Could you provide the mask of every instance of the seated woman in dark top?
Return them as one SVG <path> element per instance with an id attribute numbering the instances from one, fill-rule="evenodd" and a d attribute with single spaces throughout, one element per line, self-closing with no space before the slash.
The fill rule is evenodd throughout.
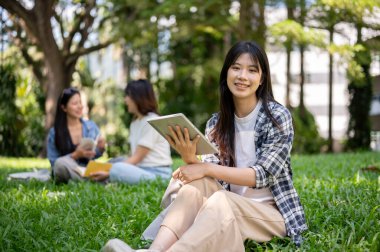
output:
<path id="1" fill-rule="evenodd" d="M 83 120 L 83 106 L 81 100 L 80 92 L 74 88 L 68 88 L 63 90 L 57 104 L 57 108 L 54 125 L 49 132 L 47 150 L 47 155 L 52 167 L 52 171 L 53 177 L 56 182 L 67 182 L 72 179 L 77 181 L 84 180 L 81 174 L 84 170 L 89 160 L 97 158 L 103 154 L 105 147 L 105 140 L 100 137 L 100 132 L 98 127 L 92 120 Z M 80 145 L 81 141 L 85 138 L 93 139 L 96 144 L 95 149 Z"/>

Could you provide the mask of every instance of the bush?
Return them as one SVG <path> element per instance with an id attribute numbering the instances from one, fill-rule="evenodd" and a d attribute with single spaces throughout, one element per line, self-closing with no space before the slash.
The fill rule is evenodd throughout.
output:
<path id="1" fill-rule="evenodd" d="M 127 141 L 128 139 L 128 131 L 126 130 L 119 130 L 112 134 L 108 134 L 107 137 L 107 147 L 106 152 L 108 156 L 112 158 L 113 157 L 124 156 L 128 155 L 129 151 L 129 145 Z"/>
<path id="2" fill-rule="evenodd" d="M 11 64 L 0 65 L 0 108 L 1 106 L 0 115 L 0 152 L 3 155 L 7 155 L 18 156 L 22 154 L 24 148 L 20 142 L 20 133 L 25 126 L 25 122 L 21 116 L 19 116 L 19 111 L 15 104 L 16 96 L 17 77 L 14 73 L 14 66 Z"/>
<path id="3" fill-rule="evenodd" d="M 43 115 L 37 99 L 39 98 L 36 94 L 39 90 L 36 84 L 27 79 L 23 79 L 15 74 L 16 70 L 15 66 L 11 64 L 0 66 L 0 107 L 2 108 L 0 111 L 0 154 L 7 156 L 37 156 L 42 149 L 44 141 Z"/>
<path id="4" fill-rule="evenodd" d="M 297 153 L 319 153 L 322 147 L 326 142 L 319 134 L 317 125 L 315 121 L 314 117 L 306 108 L 303 110 L 303 114 L 301 114 L 301 110 L 297 107 L 291 109 L 293 120 L 294 129 L 295 133 L 293 145 L 292 152 Z"/>

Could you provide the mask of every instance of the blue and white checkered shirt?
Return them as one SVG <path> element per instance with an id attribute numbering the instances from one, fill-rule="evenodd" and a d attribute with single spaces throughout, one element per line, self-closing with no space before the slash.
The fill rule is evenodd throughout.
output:
<path id="1" fill-rule="evenodd" d="M 256 189 L 268 187 L 272 193 L 277 206 L 285 221 L 287 235 L 291 237 L 297 246 L 302 242 L 301 233 L 307 229 L 304 211 L 297 193 L 293 185 L 290 155 L 294 134 L 291 113 L 283 106 L 275 102 L 269 102 L 268 106 L 273 116 L 279 124 L 280 129 L 274 125 L 262 106 L 258 114 L 255 129 L 255 135 L 253 141 L 255 141 L 257 161 L 251 168 L 255 170 L 256 174 Z M 217 146 L 218 146 L 212 138 L 211 133 L 215 126 L 218 120 L 218 114 L 214 114 L 207 123 L 206 128 L 206 137 Z M 222 164 L 218 154 L 202 155 L 202 161 L 217 164 Z M 219 182 L 228 190 L 229 184 L 223 181 Z"/>

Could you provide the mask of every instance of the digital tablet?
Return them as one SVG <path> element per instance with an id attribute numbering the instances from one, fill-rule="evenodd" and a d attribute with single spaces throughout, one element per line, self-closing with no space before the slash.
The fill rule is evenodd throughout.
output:
<path id="1" fill-rule="evenodd" d="M 189 132 L 190 139 L 194 139 L 198 135 L 201 137 L 197 145 L 196 152 L 197 155 L 210 154 L 218 153 L 218 149 L 209 141 L 206 138 L 192 123 L 183 113 L 177 113 L 179 114 L 174 114 L 163 116 L 158 117 L 147 120 L 150 125 L 154 128 L 165 138 L 165 136 L 170 134 L 168 126 L 176 127 L 177 125 L 181 127 L 181 129 L 187 128 Z"/>

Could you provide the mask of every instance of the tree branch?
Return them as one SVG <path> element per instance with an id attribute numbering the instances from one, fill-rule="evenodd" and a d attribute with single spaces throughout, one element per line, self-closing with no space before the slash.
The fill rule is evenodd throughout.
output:
<path id="1" fill-rule="evenodd" d="M 78 13 L 80 14 L 76 14 L 74 18 L 74 23 L 73 27 L 70 31 L 68 35 L 64 40 L 64 45 L 63 47 L 64 51 L 69 52 L 71 47 L 72 41 L 76 33 L 79 31 L 80 27 L 81 24 L 84 18 L 84 17 L 83 13 Z"/>
<path id="2" fill-rule="evenodd" d="M 84 26 L 79 32 L 81 35 L 81 39 L 79 43 L 78 42 L 78 47 L 79 49 L 83 47 L 84 44 L 88 37 L 89 32 L 89 28 L 93 25 L 94 19 L 93 15 L 92 17 L 91 14 L 91 10 L 96 7 L 94 2 L 91 3 L 90 2 L 86 8 L 84 20 Z"/>
<path id="3" fill-rule="evenodd" d="M 33 24 L 35 23 L 35 19 L 36 19 L 33 12 L 28 10 L 24 7 L 19 2 L 15 0 L 11 1 L 7 0 L 0 0 L 0 6 L 7 10 L 10 14 L 18 17 L 23 20 L 27 29 L 31 31 L 31 32 L 36 38 L 37 34 L 37 29 Z"/>
<path id="4" fill-rule="evenodd" d="M 81 48 L 76 51 L 76 52 L 71 54 L 67 57 L 66 64 L 67 65 L 81 56 L 86 55 L 95 51 L 99 50 L 108 46 L 116 41 L 116 39 L 112 39 L 112 40 L 107 41 L 91 47 L 85 48 Z"/>
<path id="5" fill-rule="evenodd" d="M 61 18 L 56 11 L 54 11 L 53 16 L 59 25 L 60 32 L 62 40 L 64 41 L 65 37 L 64 36 L 64 28 L 63 23 Z"/>
<path id="6" fill-rule="evenodd" d="M 30 46 L 26 40 L 22 36 L 22 29 L 19 25 L 15 25 L 14 30 L 15 32 L 16 30 L 16 36 L 14 36 L 14 40 L 13 40 L 16 46 L 19 47 L 22 55 L 27 64 L 31 66 L 32 68 L 33 73 L 37 80 L 41 83 L 45 83 L 44 80 L 45 78 L 41 69 L 43 69 L 43 62 L 40 60 L 35 60 L 28 52 L 28 47 Z"/>

